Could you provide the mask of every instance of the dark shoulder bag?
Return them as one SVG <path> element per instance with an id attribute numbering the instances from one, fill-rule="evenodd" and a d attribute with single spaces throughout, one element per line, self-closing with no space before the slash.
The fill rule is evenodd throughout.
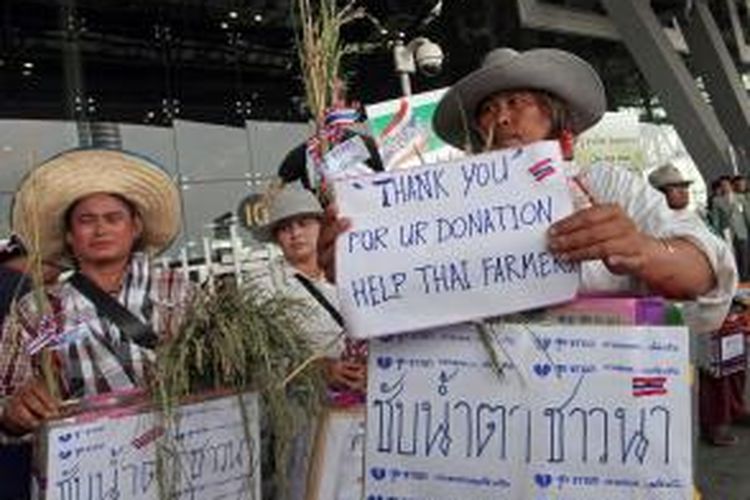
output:
<path id="1" fill-rule="evenodd" d="M 99 313 L 116 325 L 125 339 L 133 342 L 142 348 L 154 349 L 158 342 L 158 338 L 151 327 L 139 319 L 130 311 L 80 272 L 75 272 L 69 281 L 76 289 L 93 303 Z"/>

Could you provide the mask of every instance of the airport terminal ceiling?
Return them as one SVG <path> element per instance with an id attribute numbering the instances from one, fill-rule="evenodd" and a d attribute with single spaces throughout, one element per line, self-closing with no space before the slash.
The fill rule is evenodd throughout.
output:
<path id="1" fill-rule="evenodd" d="M 167 125 L 175 118 L 239 126 L 245 119 L 299 121 L 305 118 L 294 36 L 291 0 L 181 0 L 106 1 L 102 0 L 3 0 L 0 4 L 0 118 L 81 119 Z M 343 36 L 359 50 L 344 61 L 353 97 L 363 102 L 375 102 L 400 95 L 399 81 L 394 71 L 389 45 L 401 32 L 406 39 L 425 35 L 441 45 L 447 57 L 442 72 L 434 77 L 414 76 L 412 85 L 417 92 L 448 85 L 478 64 L 484 51 L 497 46 L 527 47 L 554 46 L 574 51 L 595 65 L 606 82 L 611 106 L 642 106 L 651 100 L 651 92 L 621 42 L 557 32 L 527 29 L 520 26 L 517 0 L 363 0 L 359 1 L 378 22 L 360 20 L 346 28 Z M 606 15 L 597 0 L 534 0 L 542 3 L 581 12 Z M 665 26 L 684 12 L 686 1 L 662 0 L 651 2 Z M 725 1 L 712 1 L 711 7 L 729 46 L 733 50 Z"/>

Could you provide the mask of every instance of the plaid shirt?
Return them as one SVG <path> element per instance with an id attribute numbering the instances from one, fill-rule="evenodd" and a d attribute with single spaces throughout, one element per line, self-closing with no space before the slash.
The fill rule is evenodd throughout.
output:
<path id="1" fill-rule="evenodd" d="M 44 349 L 51 352 L 63 398 L 74 398 L 141 386 L 147 374 L 149 362 L 153 360 L 154 353 L 123 337 L 117 326 L 107 318 L 100 315 L 94 305 L 68 281 L 48 290 L 47 296 L 52 312 L 42 315 L 38 314 L 38 303 L 33 293 L 27 295 L 18 303 L 14 314 L 9 315 L 0 338 L 0 396 L 10 395 L 32 378 L 39 368 L 40 354 Z M 191 285 L 179 272 L 154 270 L 145 255 L 136 253 L 132 259 L 117 300 L 139 319 L 149 325 L 159 338 L 176 333 L 192 291 Z"/>

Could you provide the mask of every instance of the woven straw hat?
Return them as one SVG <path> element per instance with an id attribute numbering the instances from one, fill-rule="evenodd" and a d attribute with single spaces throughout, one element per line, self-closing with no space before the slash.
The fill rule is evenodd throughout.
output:
<path id="1" fill-rule="evenodd" d="M 44 259 L 55 260 L 65 255 L 65 224 L 64 219 L 66 212 L 77 200 L 96 193 L 107 193 L 120 195 L 135 206 L 143 222 L 142 244 L 145 251 L 157 254 L 166 249 L 179 232 L 180 224 L 180 201 L 177 187 L 167 174 L 153 162 L 141 156 L 117 150 L 99 149 L 78 149 L 65 152 L 48 160 L 31 171 L 21 182 L 14 197 L 11 208 L 11 222 L 13 229 L 28 245 L 35 241 L 34 234 L 38 235 L 39 251 Z"/>
<path id="2" fill-rule="evenodd" d="M 304 188 L 301 183 L 292 183 L 287 185 L 276 194 L 269 204 L 269 222 L 258 231 L 257 238 L 262 241 L 273 241 L 276 227 L 281 223 L 291 218 L 307 216 L 322 218 L 324 214 L 323 210 L 318 200 L 312 192 Z"/>
<path id="3" fill-rule="evenodd" d="M 444 141 L 463 150 L 468 140 L 475 149 L 481 147 L 482 142 L 475 130 L 475 114 L 478 106 L 484 99 L 497 92 L 505 90 L 538 90 L 545 91 L 561 99 L 568 105 L 573 133 L 578 134 L 594 125 L 606 111 L 606 98 L 603 85 L 595 70 L 586 61 L 564 50 L 543 48 L 519 52 L 510 48 L 499 48 L 491 51 L 485 56 L 482 66 L 453 85 L 440 101 L 433 117 L 433 128 Z"/>

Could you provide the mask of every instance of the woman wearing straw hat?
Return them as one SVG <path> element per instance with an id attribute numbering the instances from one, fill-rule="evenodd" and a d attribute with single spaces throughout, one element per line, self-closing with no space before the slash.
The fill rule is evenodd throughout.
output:
<path id="1" fill-rule="evenodd" d="M 44 261 L 71 260 L 77 270 L 72 276 L 47 292 L 48 307 L 42 309 L 32 293 L 18 304 L 16 321 L 9 321 L 0 341 L 0 395 L 6 396 L 0 421 L 7 431 L 18 434 L 32 430 L 59 411 L 59 403 L 39 375 L 39 354 L 45 349 L 52 354 L 60 397 L 68 399 L 142 386 L 154 348 L 160 338 L 175 331 L 190 287 L 176 272 L 159 272 L 150 266 L 150 257 L 164 250 L 178 233 L 180 225 L 180 201 L 176 186 L 164 172 L 149 160 L 120 151 L 91 149 L 69 151 L 52 158 L 35 169 L 21 182 L 13 201 L 11 213 L 13 228 L 24 240 L 32 254 L 37 253 Z"/>
<path id="2" fill-rule="evenodd" d="M 576 213 L 552 226 L 549 233 L 549 248 L 561 259 L 582 263 L 582 286 L 583 290 L 618 291 L 646 289 L 670 298 L 691 300 L 685 310 L 686 321 L 697 332 L 711 331 L 720 325 L 727 312 L 736 282 L 736 274 L 729 249 L 709 232 L 693 214 L 671 212 L 659 193 L 627 170 L 606 165 L 597 165 L 571 178 L 571 185 L 578 207 Z M 575 55 L 558 49 L 538 49 L 522 52 L 500 47 L 488 53 L 481 67 L 452 86 L 439 103 L 433 118 L 433 128 L 443 140 L 470 153 L 522 146 L 543 140 L 558 139 L 566 157 L 571 157 L 574 137 L 596 124 L 606 110 L 606 103 L 603 85 L 593 68 Z M 321 259 L 331 269 L 335 237 L 348 227 L 348 221 L 338 219 L 334 208 L 326 216 L 326 229 L 321 237 Z"/>
<path id="3" fill-rule="evenodd" d="M 275 242 L 280 248 L 283 255 L 281 266 L 282 291 L 289 296 L 303 300 L 310 308 L 311 314 L 305 317 L 303 326 L 315 348 L 324 354 L 325 373 L 329 386 L 337 391 L 364 393 L 366 377 L 366 365 L 361 359 L 342 359 L 342 355 L 346 354 L 347 346 L 343 336 L 343 321 L 338 311 L 338 300 L 335 287 L 325 279 L 324 273 L 318 262 L 317 249 L 323 210 L 314 194 L 299 183 L 291 183 L 282 188 L 271 200 L 269 207 L 269 221 L 259 234 L 261 240 Z"/>

